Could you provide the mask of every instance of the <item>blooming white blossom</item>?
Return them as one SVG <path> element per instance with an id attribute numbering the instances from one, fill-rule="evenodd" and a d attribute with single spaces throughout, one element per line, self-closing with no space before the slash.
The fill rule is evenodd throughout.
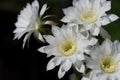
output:
<path id="1" fill-rule="evenodd" d="M 77 28 L 73 26 L 75 25 L 67 24 L 69 25 L 64 25 L 60 28 L 56 26 L 52 26 L 52 30 L 53 36 L 49 35 L 45 35 L 44 37 L 45 39 L 49 44 L 48 46 L 44 46 L 38 49 L 38 51 L 42 52 L 47 54 L 48 57 L 53 55 L 54 57 L 49 61 L 47 66 L 47 70 L 51 70 L 52 69 L 56 66 L 60 65 L 60 67 L 58 73 L 58 77 L 61 78 L 62 78 L 67 71 L 71 68 L 72 64 L 75 64 L 75 65 L 74 65 L 76 69 L 80 72 L 83 72 L 84 67 L 84 63 L 83 65 L 82 60 L 84 60 L 84 54 L 83 54 L 86 50 L 87 52 L 88 46 L 93 45 L 98 41 L 94 38 L 88 39 L 85 37 L 80 33 L 79 33 L 78 29 L 75 29 Z M 76 65 L 76 62 L 77 61 L 79 61 L 79 66 Z"/>
<path id="2" fill-rule="evenodd" d="M 88 30 L 90 31 L 92 35 L 97 36 L 98 36 L 99 32 L 100 34 L 100 35 L 104 37 L 108 37 L 111 36 L 107 33 L 108 32 L 101 27 L 102 26 L 109 24 L 109 23 L 114 21 L 118 19 L 118 18 L 119 17 L 114 14 L 110 14 L 108 15 L 105 13 L 111 9 L 111 1 L 101 0 L 73 0 L 73 4 L 72 2 L 73 6 L 71 7 L 70 7 L 63 9 L 63 11 L 65 15 L 61 20 L 61 21 L 69 23 L 68 22 L 72 23 L 71 22 L 76 24 L 83 25 L 82 30 L 86 31 Z"/>
<path id="3" fill-rule="evenodd" d="M 47 9 L 47 4 L 44 4 L 40 11 L 40 15 L 39 12 L 39 4 L 37 0 L 34 0 L 32 4 L 30 6 L 29 2 L 26 7 L 21 11 L 19 17 L 18 15 L 18 20 L 15 24 L 16 28 L 14 31 L 15 35 L 14 39 L 17 39 L 15 38 L 20 39 L 25 33 L 25 37 L 23 41 L 23 48 L 27 40 L 29 41 L 29 39 L 32 33 L 33 33 L 34 37 L 35 37 L 43 42 L 44 42 L 44 40 L 41 34 L 40 33 L 41 28 L 43 25 L 44 24 L 48 24 L 48 21 L 47 20 L 45 21 L 42 19 L 46 17 L 45 15 L 43 18 L 43 15 Z"/>
<path id="4" fill-rule="evenodd" d="M 120 45 L 119 41 L 116 40 L 116 42 L 115 40 L 113 44 L 109 39 L 106 39 L 102 44 L 102 45 L 97 47 L 92 50 L 91 49 L 90 56 L 90 57 L 85 58 L 87 59 L 86 63 L 87 61 L 87 67 L 88 67 L 95 73 L 98 78 L 99 76 L 99 80 L 120 80 Z"/>

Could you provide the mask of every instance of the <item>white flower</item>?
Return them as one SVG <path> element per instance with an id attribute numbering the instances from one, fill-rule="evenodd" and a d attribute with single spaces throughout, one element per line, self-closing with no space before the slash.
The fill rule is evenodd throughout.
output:
<path id="1" fill-rule="evenodd" d="M 101 31 L 101 26 L 104 25 L 110 24 L 109 23 L 114 21 L 118 19 L 118 16 L 114 15 L 116 14 L 111 14 L 107 15 L 106 12 L 107 10 L 108 12 L 111 8 L 111 1 L 101 0 L 73 0 L 73 5 L 74 6 L 63 9 L 63 11 L 65 15 L 61 20 L 61 21 L 69 23 L 67 22 L 71 22 L 77 24 L 83 25 L 84 30 L 90 30 L 91 34 L 97 36 L 98 36 L 99 32 L 103 37 L 109 36 L 109 34 L 104 30 L 102 29 Z"/>
<path id="2" fill-rule="evenodd" d="M 93 72 L 94 71 L 96 73 L 97 77 L 99 77 L 100 80 L 120 80 L 120 43 L 118 41 L 114 41 L 114 43 L 113 43 L 108 39 L 106 39 L 101 46 L 99 46 L 92 50 L 90 54 L 90 59 L 89 57 L 85 59 L 87 59 L 87 67 L 91 68 Z"/>
<path id="3" fill-rule="evenodd" d="M 67 71 L 71 68 L 72 64 L 74 64 L 75 68 L 81 72 L 84 71 L 81 69 L 84 69 L 84 63 L 83 65 L 82 60 L 84 60 L 84 54 L 83 54 L 87 49 L 88 46 L 93 45 L 94 45 L 93 42 L 96 43 L 96 40 L 92 38 L 90 39 L 92 40 L 89 40 L 80 33 L 79 32 L 73 25 L 68 25 L 64 26 L 66 25 L 64 25 L 60 28 L 56 26 L 52 26 L 52 30 L 53 36 L 49 35 L 44 36 L 45 40 L 50 44 L 47 46 L 45 46 L 38 49 L 38 51 L 45 53 L 46 53 L 48 57 L 52 55 L 54 56 L 49 62 L 47 66 L 47 70 L 51 70 L 52 69 L 56 66 L 60 65 L 60 67 L 58 73 L 58 77 L 61 78 L 62 78 Z M 76 65 L 76 61 L 79 61 L 80 62 L 79 66 Z"/>
<path id="4" fill-rule="evenodd" d="M 15 24 L 16 28 L 14 31 L 15 35 L 14 39 L 17 39 L 15 38 L 20 39 L 25 33 L 25 37 L 23 41 L 23 48 L 27 40 L 29 41 L 29 39 L 32 33 L 33 33 L 34 37 L 35 37 L 43 42 L 44 42 L 44 40 L 42 36 L 39 32 L 41 29 L 41 28 L 43 25 L 44 24 L 47 22 L 48 24 L 48 21 L 43 21 L 43 18 L 44 18 L 47 16 L 43 17 L 44 16 L 43 15 L 47 9 L 47 4 L 44 4 L 42 8 L 41 7 L 40 15 L 39 12 L 39 4 L 37 0 L 34 0 L 32 4 L 30 6 L 29 2 L 26 7 L 21 11 L 19 17 L 18 15 L 18 20 Z"/>

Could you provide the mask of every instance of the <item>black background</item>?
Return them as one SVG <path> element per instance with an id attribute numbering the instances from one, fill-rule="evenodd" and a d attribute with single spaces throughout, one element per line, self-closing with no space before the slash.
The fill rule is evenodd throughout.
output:
<path id="1" fill-rule="evenodd" d="M 59 67 L 56 67 L 55 69 L 48 71 L 46 71 L 46 66 L 48 62 L 51 58 L 46 58 L 46 54 L 41 53 L 36 50 L 37 49 L 44 44 L 40 44 L 35 40 L 33 36 L 31 36 L 30 43 L 29 42 L 29 47 L 25 46 L 24 50 L 23 48 L 22 50 L 22 43 L 23 37 L 19 40 L 13 40 L 14 35 L 13 32 L 15 28 L 15 27 L 14 23 L 17 21 L 17 17 L 21 10 L 25 7 L 27 3 L 31 3 L 33 1 L 31 0 L 0 0 L 0 80 L 37 80 L 59 80 L 57 76 L 58 71 Z M 69 3 L 68 4 L 64 6 L 61 2 L 63 1 L 51 0 L 40 0 L 39 3 L 40 3 L 40 7 L 45 3 L 47 2 L 50 7 L 51 5 L 49 12 L 56 15 L 57 13 L 57 16 L 59 12 L 58 20 L 63 15 L 61 6 L 66 7 L 66 6 L 72 4 L 67 2 L 70 2 L 70 0 L 64 2 L 67 3 Z M 69 76 L 69 74 L 72 72 L 70 71 L 61 79 L 64 80 L 68 80 Z M 59 5 L 56 5 L 57 4 Z"/>
<path id="2" fill-rule="evenodd" d="M 41 53 L 36 50 L 37 49 L 44 44 L 40 44 L 31 36 L 30 42 L 29 45 L 29 49 L 26 45 L 24 49 L 22 49 L 22 42 L 23 38 L 22 38 L 19 40 L 13 40 L 14 35 L 13 33 L 13 29 L 14 31 L 15 27 L 14 23 L 17 21 L 17 17 L 21 10 L 25 7 L 28 2 L 30 3 L 33 1 L 31 0 L 0 0 L 0 80 L 24 80 L 22 79 L 29 80 L 59 80 L 57 76 L 58 71 L 59 67 L 54 68 L 53 70 L 47 71 L 46 70 L 46 66 L 48 62 L 51 58 L 46 58 L 46 54 Z M 63 16 L 62 9 L 71 5 L 72 1 L 73 0 L 39 0 L 40 6 L 47 2 L 50 7 L 49 13 L 52 14 L 58 15 L 58 19 L 59 19 Z M 116 39 L 120 40 L 120 20 L 118 20 L 106 26 L 105 28 L 110 34 L 112 38 L 112 40 L 116 40 Z M 112 10 L 107 13 L 114 13 L 118 15 L 119 17 L 120 13 L 120 9 L 119 6 L 120 0 L 112 0 Z M 68 80 L 72 70 L 69 70 L 66 74 L 61 80 Z"/>

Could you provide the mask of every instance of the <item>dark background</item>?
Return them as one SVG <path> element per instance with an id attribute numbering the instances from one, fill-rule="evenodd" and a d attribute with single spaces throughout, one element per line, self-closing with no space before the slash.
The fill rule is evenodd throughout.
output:
<path id="1" fill-rule="evenodd" d="M 24 50 L 23 48 L 22 50 L 22 42 L 23 38 L 19 40 L 13 40 L 14 34 L 13 35 L 13 31 L 15 28 L 14 24 L 17 20 L 17 17 L 21 10 L 25 7 L 28 2 L 30 3 L 34 0 L 0 0 L 0 80 L 24 80 L 22 79 L 31 80 L 59 80 L 57 77 L 57 74 L 59 67 L 57 67 L 50 71 L 46 71 L 46 66 L 48 62 L 51 58 L 46 58 L 46 54 L 43 54 L 37 51 L 36 49 L 38 49 L 42 44 L 43 46 L 42 42 L 40 45 L 31 35 L 31 37 L 29 45 L 29 49 L 26 45 Z M 39 0 L 40 6 L 41 6 L 45 3 L 49 3 L 47 4 L 51 7 L 50 8 L 48 13 L 57 15 L 57 18 L 60 19 L 63 15 L 62 8 L 64 8 L 70 6 L 72 2 L 72 0 Z M 103 27 L 110 33 L 110 34 L 112 38 L 112 41 L 117 40 L 115 39 L 120 40 L 120 19 L 116 21 L 109 24 L 109 25 Z M 113 13 L 119 16 L 120 16 L 120 0 L 112 0 L 112 9 L 107 13 Z M 61 80 L 68 80 L 70 73 L 71 75 L 72 70 L 71 70 L 66 73 L 66 74 Z"/>

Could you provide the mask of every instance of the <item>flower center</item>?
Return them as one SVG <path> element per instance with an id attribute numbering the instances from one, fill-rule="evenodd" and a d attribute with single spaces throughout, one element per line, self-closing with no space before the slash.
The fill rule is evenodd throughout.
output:
<path id="1" fill-rule="evenodd" d="M 102 58 L 100 65 L 101 70 L 105 73 L 109 73 L 107 74 L 114 73 L 116 70 L 116 66 L 117 66 L 114 60 L 111 56 L 106 56 Z"/>
<path id="2" fill-rule="evenodd" d="M 77 47 L 75 43 L 71 41 L 67 41 L 63 43 L 62 43 L 59 48 L 60 51 L 63 55 L 67 56 L 69 56 L 73 55 L 76 51 Z"/>
<path id="3" fill-rule="evenodd" d="M 84 22 L 88 24 L 93 24 L 97 21 L 98 17 L 96 13 L 93 11 L 89 11 L 82 13 L 80 16 L 81 20 Z"/>

